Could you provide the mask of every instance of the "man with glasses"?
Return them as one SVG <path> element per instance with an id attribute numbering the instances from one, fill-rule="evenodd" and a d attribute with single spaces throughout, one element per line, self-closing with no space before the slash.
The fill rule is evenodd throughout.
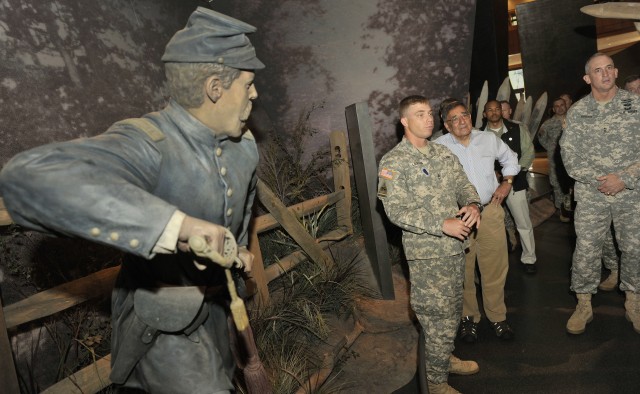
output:
<path id="1" fill-rule="evenodd" d="M 468 179 L 457 158 L 445 147 L 429 142 L 434 126 L 433 112 L 428 101 L 424 96 L 409 96 L 402 100 L 399 106 L 400 121 L 404 129 L 404 139 L 380 160 L 378 195 L 391 222 L 403 230 L 403 245 L 410 273 L 411 289 L 411 305 L 424 333 L 425 345 L 426 374 L 429 393 L 458 393 L 447 384 L 448 373 L 467 375 L 480 371 L 476 362 L 462 361 L 451 354 L 462 308 L 462 286 L 464 271 L 464 252 L 466 240 L 474 226 L 479 227 L 481 206 L 477 192 Z"/>
<path id="2" fill-rule="evenodd" d="M 514 332 L 506 320 L 506 306 L 504 300 L 504 289 L 508 268 L 507 243 L 504 222 L 504 211 L 501 205 L 511 191 L 514 178 L 520 171 L 517 155 L 499 138 L 494 133 L 472 129 L 471 117 L 466 107 L 459 100 L 445 104 L 441 109 L 446 128 L 450 133 L 439 138 L 434 142 L 447 146 L 459 159 L 469 179 L 477 190 L 484 208 L 482 218 L 482 227 L 478 227 L 470 236 L 470 245 L 466 254 L 462 319 L 460 329 L 460 339 L 470 343 L 477 341 L 477 326 L 481 318 L 476 292 L 475 277 L 476 257 L 480 274 L 484 311 L 496 335 L 502 339 L 506 340 L 514 338 Z M 497 159 L 503 176 L 501 184 L 497 181 L 494 164 Z"/>

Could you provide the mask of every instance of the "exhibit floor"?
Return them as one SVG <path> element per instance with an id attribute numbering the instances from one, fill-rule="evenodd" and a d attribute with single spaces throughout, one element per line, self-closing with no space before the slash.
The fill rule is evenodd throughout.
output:
<path id="1" fill-rule="evenodd" d="M 515 332 L 515 338 L 509 342 L 497 339 L 484 318 L 479 325 L 479 341 L 473 344 L 456 341 L 455 355 L 463 359 L 474 359 L 480 366 L 480 373 L 470 376 L 450 376 L 449 384 L 464 393 L 640 393 L 640 334 L 636 333 L 624 316 L 624 294 L 620 292 L 600 292 L 593 298 L 594 318 L 583 335 L 574 336 L 566 333 L 565 325 L 575 306 L 575 296 L 569 290 L 571 258 L 575 241 L 573 225 L 561 222 L 555 213 L 535 228 L 538 271 L 536 275 L 525 275 L 519 264 L 520 248 L 510 254 L 510 267 L 506 287 L 506 302 L 508 309 L 508 319 Z M 394 265 L 394 278 L 396 299 L 392 301 L 366 300 L 359 304 L 364 331 L 354 343 L 340 373 L 331 378 L 344 387 L 339 392 L 360 393 L 420 393 L 417 375 L 418 332 L 413 323 L 408 301 L 408 283 L 401 267 Z"/>

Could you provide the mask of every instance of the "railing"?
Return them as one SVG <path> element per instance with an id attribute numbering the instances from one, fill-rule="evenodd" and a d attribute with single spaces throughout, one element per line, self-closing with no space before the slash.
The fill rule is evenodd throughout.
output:
<path id="1" fill-rule="evenodd" d="M 268 287 L 269 283 L 308 258 L 325 265 L 333 264 L 331 257 L 323 251 L 330 245 L 352 234 L 350 181 L 346 147 L 346 138 L 343 132 L 333 132 L 330 136 L 334 184 L 334 192 L 287 208 L 263 182 L 258 182 L 258 198 L 270 213 L 254 219 L 251 227 L 249 249 L 255 256 L 252 276 L 247 282 L 247 287 L 254 295 L 252 300 L 256 308 L 263 308 L 271 302 Z M 0 386 L 6 394 L 20 393 L 18 380 L 9 338 L 9 332 L 15 332 L 18 326 L 52 315 L 95 298 L 107 295 L 113 286 L 120 267 L 113 267 L 38 293 L 20 301 L 0 309 Z M 45 389 L 43 393 L 57 394 L 80 393 L 88 394 L 97 392 L 109 386 L 110 355 L 106 355 L 88 366 Z M 265 269 L 258 241 L 258 234 L 281 226 L 294 240 L 302 248 L 280 259 L 278 264 L 271 265 Z M 335 204 L 338 227 L 320 239 L 313 239 L 298 219 Z M 12 221 L 0 197 L 0 226 L 11 225 Z"/>

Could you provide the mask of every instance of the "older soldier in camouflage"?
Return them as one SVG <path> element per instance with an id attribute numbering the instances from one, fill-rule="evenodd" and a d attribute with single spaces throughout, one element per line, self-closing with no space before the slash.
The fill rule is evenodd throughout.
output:
<path id="1" fill-rule="evenodd" d="M 613 239 L 613 233 L 611 231 L 606 234 L 606 238 L 603 246 L 602 259 L 604 267 L 609 270 L 609 274 L 600 284 L 598 288 L 603 291 L 612 291 L 617 288 L 619 277 L 619 260 L 615 243 Z M 572 211 L 573 193 L 570 192 L 564 196 L 563 208 L 567 211 Z M 566 107 L 565 114 L 573 104 L 571 96 L 567 93 L 563 93 L 558 97 L 564 101 Z M 544 147 L 542 128 L 539 133 L 541 141 Z M 556 142 L 557 144 L 563 131 L 560 131 Z M 563 219 L 562 209 L 560 219 Z M 565 218 L 567 223 L 571 218 Z M 554 169 L 555 174 L 555 161 L 553 161 Z M 562 121 L 560 127 L 564 128 Z M 550 173 L 552 164 L 550 160 Z M 552 104 L 556 105 L 556 99 Z M 564 171 L 563 175 L 566 176 L 566 171 Z"/>
<path id="2" fill-rule="evenodd" d="M 608 234 L 603 250 L 603 261 L 604 265 L 610 272 L 606 279 L 603 280 L 598 287 L 601 291 L 611 291 L 617 289 L 619 278 L 619 261 L 615 244 L 614 245 L 612 235 Z M 624 88 L 626 90 L 637 95 L 640 95 L 640 75 L 630 75 L 625 79 Z"/>
<path id="3" fill-rule="evenodd" d="M 571 288 L 577 294 L 578 304 L 567 324 L 567 331 L 572 334 L 581 334 L 592 319 L 591 295 L 597 292 L 601 272 L 600 263 L 603 244 L 612 221 L 621 255 L 620 268 L 621 290 L 626 292 L 626 318 L 632 322 L 634 330 L 640 334 L 640 239 L 640 222 L 637 215 L 637 207 L 640 202 L 640 118 L 640 97 L 618 88 L 615 83 L 618 73 L 611 58 L 603 53 L 596 53 L 586 63 L 584 81 L 591 85 L 591 94 L 577 102 L 568 113 L 565 131 L 560 141 L 563 159 L 568 172 L 576 181 L 575 196 L 577 203 L 575 215 L 576 247 L 573 258 Z"/>
<path id="4" fill-rule="evenodd" d="M 462 308 L 462 290 L 465 262 L 464 256 L 465 242 L 474 226 L 479 226 L 481 206 L 477 192 L 468 179 L 456 156 L 445 147 L 428 142 L 433 130 L 433 115 L 428 100 L 421 96 L 409 96 L 401 101 L 399 110 L 404 132 L 404 139 L 383 157 L 380 163 L 378 195 L 390 220 L 403 230 L 403 244 L 409 267 L 411 286 L 411 305 L 424 331 L 428 386 L 430 394 L 458 392 L 447 384 L 448 373 L 471 374 L 478 372 L 478 365 L 472 361 L 461 361 L 451 354 Z"/>

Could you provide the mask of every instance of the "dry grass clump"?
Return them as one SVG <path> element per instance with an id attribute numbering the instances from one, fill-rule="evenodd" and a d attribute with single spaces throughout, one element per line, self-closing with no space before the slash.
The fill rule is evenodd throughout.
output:
<path id="1" fill-rule="evenodd" d="M 256 343 L 266 368 L 272 373 L 272 381 L 275 393 L 291 393 L 305 385 L 311 375 L 322 366 L 322 350 L 332 349 L 329 341 L 333 319 L 345 317 L 353 310 L 357 297 L 370 294 L 371 290 L 363 285 L 362 274 L 358 259 L 354 257 L 344 259 L 334 256 L 336 263 L 330 267 L 323 267 L 310 261 L 299 264 L 296 268 L 270 283 L 271 305 L 262 311 L 252 313 L 251 322 L 256 338 Z M 328 383 L 323 390 L 331 390 Z"/>
<path id="2" fill-rule="evenodd" d="M 326 173 L 331 165 L 331 159 L 328 148 L 322 149 L 314 146 L 314 152 L 309 154 L 306 149 L 310 141 L 319 131 L 310 125 L 310 118 L 315 110 L 322 108 L 322 104 L 318 105 L 313 104 L 310 109 L 302 110 L 290 133 L 274 132 L 268 141 L 260 142 L 260 164 L 258 168 L 258 174 L 260 178 L 276 195 L 283 203 L 287 206 L 312 198 L 325 193 L 329 190 L 326 184 Z"/>

